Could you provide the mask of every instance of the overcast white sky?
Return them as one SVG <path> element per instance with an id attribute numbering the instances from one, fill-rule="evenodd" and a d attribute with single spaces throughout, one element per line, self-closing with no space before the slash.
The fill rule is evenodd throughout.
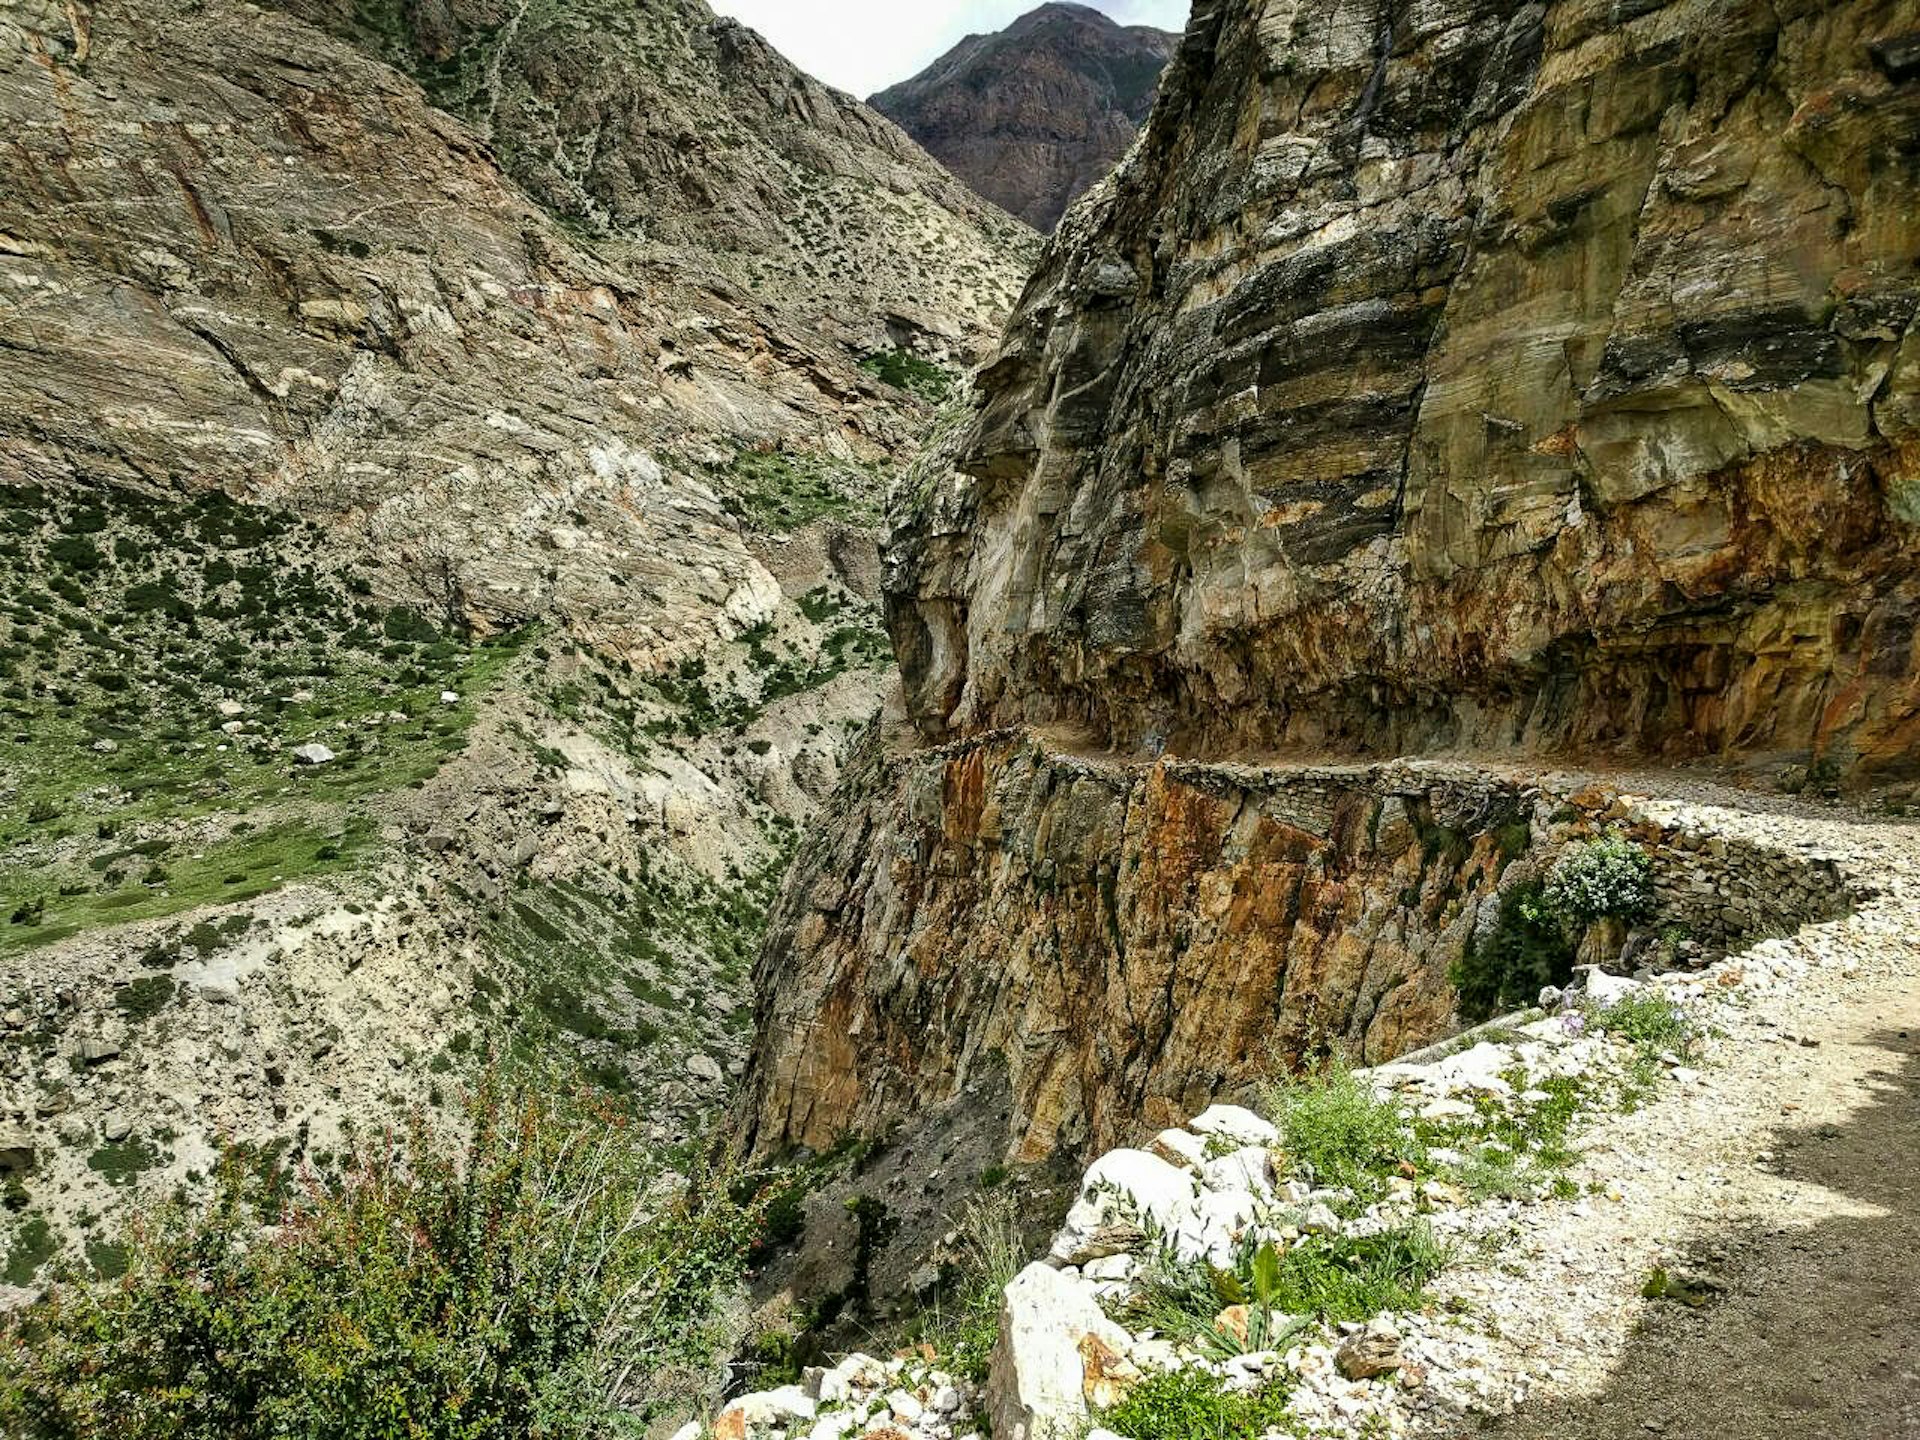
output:
<path id="1" fill-rule="evenodd" d="M 998 30 L 1039 5 L 1042 0 L 709 0 L 716 12 L 738 18 L 760 32 L 794 63 L 822 80 L 862 98 L 915 74 L 967 34 Z M 1125 24 L 1151 24 L 1167 30 L 1184 30 L 1190 0 L 1085 0 Z"/>

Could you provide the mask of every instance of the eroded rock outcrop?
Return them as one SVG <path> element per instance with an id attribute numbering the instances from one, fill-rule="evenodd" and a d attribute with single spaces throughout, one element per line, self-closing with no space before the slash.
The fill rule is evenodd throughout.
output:
<path id="1" fill-rule="evenodd" d="M 1745 849 L 1709 851 L 1682 830 L 1633 816 L 1602 788 L 1537 786 L 1467 767 L 1430 764 L 1285 768 L 1072 755 L 1025 735 L 995 735 L 884 761 L 872 750 L 847 783 L 870 798 L 795 865 L 762 962 L 760 1035 L 745 1108 L 748 1143 L 764 1152 L 829 1145 L 848 1132 L 874 1135 L 980 1090 L 1004 1067 L 1010 1081 L 1009 1154 L 1026 1163 L 1127 1143 L 1328 1046 L 1373 1064 L 1423 1046 L 1458 1025 L 1454 972 L 1497 927 L 1505 893 L 1542 870 L 1573 838 L 1624 825 L 1656 858 L 1664 920 L 1716 949 L 1834 912 L 1847 898 L 1831 867 Z"/>
<path id="2" fill-rule="evenodd" d="M 904 577 L 896 627 L 945 635 L 907 678 L 920 723 L 935 735 L 1018 721 L 1073 719 L 1123 748 L 1163 735 L 1189 750 L 1308 743 L 1391 751 L 1445 745 L 1608 746 L 1657 755 L 1823 756 L 1870 773 L 1911 773 L 1920 714 L 1913 646 L 1920 388 L 1915 272 L 1920 88 L 1898 57 L 1915 17 L 1898 4 L 1637 6 L 1445 4 L 1408 16 L 1369 2 L 1202 4 L 1138 155 L 1052 246 L 985 384 L 983 418 L 960 458 L 963 522 L 940 563 Z"/>

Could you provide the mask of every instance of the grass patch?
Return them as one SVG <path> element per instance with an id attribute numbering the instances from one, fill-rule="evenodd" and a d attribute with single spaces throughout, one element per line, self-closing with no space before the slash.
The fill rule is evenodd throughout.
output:
<path id="1" fill-rule="evenodd" d="M 1369 1084 L 1338 1063 L 1319 1075 L 1289 1078 L 1266 1087 L 1261 1106 L 1281 1132 L 1282 1146 L 1288 1155 L 1309 1174 L 1317 1187 L 1351 1189 L 1361 1209 L 1380 1197 L 1388 1179 L 1397 1174 L 1412 1175 L 1423 1162 L 1422 1147 L 1407 1114 L 1397 1101 L 1378 1096 Z"/>
<path id="2" fill-rule="evenodd" d="M 207 905 L 257 898 L 291 882 L 345 872 L 358 866 L 378 847 L 372 822 L 353 818 L 344 832 L 298 822 L 246 832 L 209 847 L 195 857 L 169 857 L 169 862 L 77 894 L 46 894 L 44 876 L 9 872 L 0 873 L 0 912 L 14 913 L 30 899 L 39 906 L 37 923 L 0 927 L 0 955 L 43 946 L 95 927 L 159 918 Z M 157 984 L 141 980 L 115 994 L 116 1003 L 134 1019 L 156 1012 L 166 1003 Z M 234 874 L 243 877 L 238 887 L 228 881 Z"/>
<path id="3" fill-rule="evenodd" d="M 744 523 L 777 534 L 791 533 L 819 519 L 829 519 L 866 527 L 879 522 L 884 483 L 879 467 L 812 454 L 793 454 L 776 450 L 743 450 L 716 479 L 726 509 Z"/>
<path id="4" fill-rule="evenodd" d="M 375 603 L 367 580 L 329 557 L 321 531 L 296 517 L 211 496 L 184 503 L 115 490 L 84 498 L 30 486 L 0 486 L 9 544 L 0 548 L 0 753 L 9 783 L 0 794 L 1 949 L 41 945 L 88 927 L 169 912 L 205 898 L 238 901 L 273 888 L 272 871 L 312 874 L 311 857 L 243 850 L 206 885 L 195 862 L 111 843 L 122 831 L 163 830 L 199 816 L 298 810 L 306 823 L 350 830 L 365 798 L 425 782 L 464 741 L 474 704 L 514 659 L 521 636 L 477 645 L 443 634 L 422 614 Z M 78 837 L 98 842 L 63 874 L 46 870 L 47 846 Z M 326 744 L 338 757 L 324 766 L 296 766 L 287 752 L 311 740 Z M 283 841 L 302 840 L 282 823 Z"/>
<path id="5" fill-rule="evenodd" d="M 1525 1072 L 1517 1067 L 1505 1077 L 1515 1093 L 1511 1099 L 1483 1093 L 1474 1097 L 1476 1116 L 1470 1120 L 1420 1125 L 1422 1140 L 1431 1150 L 1457 1150 L 1465 1158 L 1446 1173 L 1475 1200 L 1536 1198 L 1544 1193 L 1565 1199 L 1575 1190 L 1568 1173 L 1579 1158 L 1570 1141 L 1576 1121 L 1593 1096 L 1592 1088 L 1577 1077 L 1548 1076 L 1531 1085 Z"/>
<path id="6" fill-rule="evenodd" d="M 1269 1243 L 1244 1243 L 1230 1268 L 1218 1268 L 1204 1262 L 1183 1263 L 1162 1250 L 1140 1277 L 1137 1296 L 1125 1319 L 1135 1329 L 1144 1325 L 1216 1356 L 1284 1347 L 1288 1338 L 1307 1321 L 1337 1323 L 1365 1320 L 1382 1311 L 1415 1309 L 1425 1302 L 1425 1286 L 1451 1261 L 1451 1253 L 1423 1220 L 1368 1235 L 1310 1234 L 1281 1250 Z M 1225 1307 L 1247 1305 L 1250 1331 L 1245 1339 L 1217 1328 L 1215 1320 Z"/>
<path id="7" fill-rule="evenodd" d="M 1649 989 L 1625 997 L 1593 1013 L 1591 1022 L 1606 1031 L 1637 1046 L 1683 1054 L 1691 1051 L 1698 1038 L 1696 1027 L 1680 1006 L 1658 990 Z"/>
<path id="8" fill-rule="evenodd" d="M 113 1185 L 128 1185 L 139 1175 L 164 1164 L 167 1157 L 146 1141 L 135 1138 L 101 1146 L 88 1157 L 88 1168 L 102 1175 Z"/>
<path id="9" fill-rule="evenodd" d="M 906 349 L 894 349 L 869 355 L 860 361 L 860 367 L 884 383 L 907 392 L 929 403 L 938 405 L 951 396 L 956 380 L 950 372 Z"/>
<path id="10" fill-rule="evenodd" d="M 53 1256 L 57 1248 L 50 1226 L 43 1216 L 30 1215 L 21 1221 L 5 1257 L 4 1278 L 7 1284 L 18 1287 L 31 1285 L 40 1268 Z"/>
<path id="11" fill-rule="evenodd" d="M 981 1383 L 987 1378 L 989 1358 L 997 1339 L 1003 1291 L 1026 1264 L 1026 1247 L 1018 1224 L 1017 1203 L 1009 1194 L 978 1195 L 968 1202 L 959 1219 L 958 1260 L 922 1337 L 933 1344 L 951 1370 Z"/>

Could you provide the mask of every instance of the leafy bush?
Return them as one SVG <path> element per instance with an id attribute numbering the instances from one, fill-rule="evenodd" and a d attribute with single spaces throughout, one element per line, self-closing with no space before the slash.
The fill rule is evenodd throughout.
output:
<path id="1" fill-rule="evenodd" d="M 1498 920 L 1490 935 L 1476 938 L 1449 976 L 1458 993 L 1461 1013 L 1469 1019 L 1484 1019 L 1533 1004 L 1547 986 L 1564 987 L 1572 978 L 1575 951 L 1559 921 L 1548 914 L 1541 881 L 1519 883 L 1501 896 Z"/>
<path id="2" fill-rule="evenodd" d="M 1634 925 L 1652 919 L 1658 906 L 1652 883 L 1652 861 L 1646 850 L 1617 831 L 1570 848 L 1551 868 L 1539 900 L 1546 914 L 1573 933 L 1600 919 L 1618 919 Z"/>
<path id="3" fill-rule="evenodd" d="M 1378 1096 L 1369 1084 L 1339 1065 L 1317 1076 L 1291 1078 L 1267 1089 L 1262 1105 L 1281 1132 L 1283 1147 L 1295 1161 L 1308 1167 L 1317 1186 L 1352 1189 L 1363 1202 L 1382 1191 L 1385 1181 L 1407 1164 L 1416 1164 L 1420 1148 L 1407 1115 L 1398 1102 Z"/>
<path id="4" fill-rule="evenodd" d="M 1559 857 L 1544 880 L 1517 884 L 1502 895 L 1497 926 L 1485 938 L 1476 940 L 1449 976 L 1459 994 L 1462 1015 L 1479 1020 L 1533 1003 L 1544 987 L 1564 987 L 1571 979 L 1577 943 L 1588 926 L 1602 919 L 1617 919 L 1631 925 L 1652 920 L 1658 908 L 1652 881 L 1652 861 L 1645 849 L 1617 831 L 1571 847 Z"/>
<path id="5" fill-rule="evenodd" d="M 207 1208 L 168 1207 L 128 1234 L 125 1274 L 107 1286 L 64 1283 L 43 1304 L 11 1321 L 0 1345 L 0 1432 L 30 1440 L 252 1440 L 269 1436 L 327 1440 L 476 1440 L 507 1437 L 577 1440 L 643 1433 L 654 1395 L 695 1389 L 688 1372 L 707 1365 L 716 1334 L 717 1297 L 733 1282 L 758 1220 L 758 1201 L 736 1206 L 721 1183 L 681 1188 L 616 1117 L 581 1102 L 510 1087 L 490 1073 L 471 1096 L 460 1142 L 416 1116 L 403 1133 L 357 1146 L 334 1181 L 283 1172 L 236 1148 L 221 1161 Z"/>
<path id="6" fill-rule="evenodd" d="M 1191 1368 L 1153 1375 L 1132 1390 L 1121 1403 L 1100 1416 L 1101 1426 L 1135 1440 L 1252 1440 L 1275 1428 L 1291 1434 L 1286 1389 L 1274 1387 L 1248 1393 L 1226 1391 L 1220 1378 L 1203 1370 Z"/>

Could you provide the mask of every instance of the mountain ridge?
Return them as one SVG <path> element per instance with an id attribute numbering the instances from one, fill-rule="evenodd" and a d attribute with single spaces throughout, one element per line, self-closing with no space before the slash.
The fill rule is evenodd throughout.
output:
<path id="1" fill-rule="evenodd" d="M 969 35 L 917 75 L 873 95 L 869 103 L 895 121 L 937 159 L 988 199 L 1043 231 L 1051 230 L 1072 201 L 1105 175 L 1123 155 L 1151 105 L 1158 78 L 1180 37 L 1145 26 L 1123 26 L 1092 7 L 1055 0 L 1023 15 L 1001 31 Z"/>

